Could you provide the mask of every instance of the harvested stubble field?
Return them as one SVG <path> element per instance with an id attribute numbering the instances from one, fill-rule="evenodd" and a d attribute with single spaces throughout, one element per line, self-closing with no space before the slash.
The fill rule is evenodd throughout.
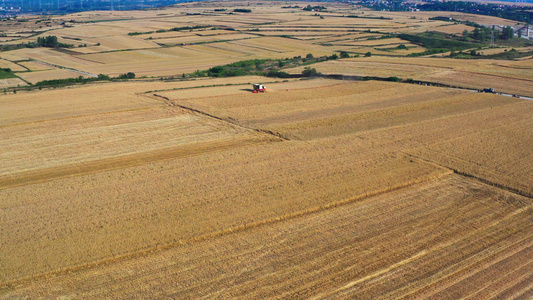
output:
<path id="1" fill-rule="evenodd" d="M 74 78 L 81 76 L 85 78 L 89 76 L 84 74 L 65 69 L 54 69 L 50 70 L 46 70 L 29 72 L 16 73 L 19 77 L 33 84 L 45 80 L 59 79 Z"/>
<path id="2" fill-rule="evenodd" d="M 0 298 L 330 298 L 474 298 L 533 298 L 533 202 L 532 102 L 504 96 L 419 85 L 376 81 L 356 82 L 323 79 L 285 80 L 252 76 L 244 77 L 174 81 L 142 80 L 82 85 L 0 96 L 0 240 Z M 164 10 L 91 12 L 55 17 L 57 21 L 106 21 L 50 30 L 49 34 L 81 38 L 87 54 L 39 48 L 8 51 L 1 56 L 12 61 L 30 58 L 95 74 L 179 75 L 235 61 L 256 58 L 328 55 L 357 46 L 323 46 L 316 43 L 339 43 L 368 35 L 365 30 L 417 32 L 433 28 L 446 23 L 426 20 L 430 13 L 365 12 L 365 16 L 394 17 L 390 20 L 332 17 L 333 14 L 360 14 L 356 7 L 330 3 L 324 20 L 305 11 L 281 8 L 286 2 L 250 3 L 253 13 L 229 15 L 212 11 L 217 7 L 246 8 L 249 2 L 184 3 Z M 322 73 L 421 79 L 478 88 L 494 87 L 503 91 L 531 96 L 532 61 L 461 60 L 373 56 L 330 61 L 314 65 Z M 256 35 L 256 39 L 162 48 L 156 42 L 177 37 L 211 39 L 222 30 L 192 30 L 134 35 L 126 34 L 198 25 L 231 27 L 228 36 Z M 300 36 L 320 36 L 333 30 L 339 35 L 317 40 L 259 36 L 263 31 Z M 386 38 L 357 49 L 375 53 L 381 42 L 402 42 Z M 267 93 L 251 94 L 251 83 L 265 83 Z"/>
<path id="3" fill-rule="evenodd" d="M 11 70 L 15 72 L 22 71 L 26 71 L 26 69 L 20 65 L 4 59 L 0 59 L 0 68 L 10 68 Z"/>
<path id="4" fill-rule="evenodd" d="M 21 86 L 25 86 L 28 84 L 19 78 L 9 78 L 7 79 L 0 79 L 0 88 L 16 87 Z"/>
<path id="5" fill-rule="evenodd" d="M 415 85 L 380 82 L 352 83 L 338 81 L 338 84 L 319 87 L 312 86 L 313 81 L 309 81 L 307 88 L 296 90 L 283 88 L 295 84 L 291 83 L 281 83 L 277 89 L 259 97 L 251 98 L 247 95 L 236 95 L 187 99 L 181 96 L 179 91 L 160 92 L 160 94 L 171 99 L 177 104 L 195 109 L 224 118 L 230 118 L 248 126 L 268 129 L 299 140 L 305 140 L 338 135 L 419 122 L 458 114 L 462 114 L 490 107 L 504 106 L 518 101 L 511 98 L 484 94 Z M 300 84 L 306 84 L 305 80 Z"/>
<path id="6" fill-rule="evenodd" d="M 185 37 L 171 38 L 157 39 L 157 44 L 172 45 L 176 45 L 187 44 L 216 42 L 230 40 L 237 40 L 253 38 L 257 38 L 257 36 L 246 34 L 225 34 L 223 35 L 219 35 L 191 36 Z"/>
<path id="7" fill-rule="evenodd" d="M 434 28 L 434 31 L 439 32 L 450 34 L 458 34 L 456 35 L 462 34 L 464 30 L 471 32 L 474 30 L 474 27 L 469 26 L 461 24 L 457 24 L 453 25 L 449 25 L 441 26 Z"/>
<path id="8" fill-rule="evenodd" d="M 35 71 L 40 71 L 54 69 L 54 67 L 52 66 L 41 63 L 40 63 L 33 61 L 24 61 L 22 62 L 18 62 L 18 64 L 28 69 L 28 70 Z M 21 71 L 25 71 L 25 70 L 23 67 L 23 70 Z"/>
<path id="9" fill-rule="evenodd" d="M 14 61 L 33 59 L 43 61 L 59 67 L 70 68 L 96 75 L 100 73 L 113 76 L 123 73 L 132 72 L 142 76 L 157 76 L 180 75 L 243 59 L 264 58 L 279 58 L 303 56 L 309 53 L 321 56 L 343 51 L 362 54 L 369 51 L 376 55 L 402 56 L 425 50 L 397 39 L 392 40 L 328 42 L 329 38 L 318 40 L 314 39 L 334 35 L 345 35 L 350 39 L 366 35 L 365 31 L 378 31 L 382 34 L 402 32 L 419 32 L 441 28 L 460 30 L 462 25 L 443 26 L 448 22 L 411 19 L 411 13 L 395 13 L 392 19 L 375 19 L 383 16 L 390 17 L 386 12 L 370 12 L 342 4 L 328 4 L 328 13 L 321 13 L 326 19 L 321 19 L 309 12 L 298 9 L 282 9 L 283 3 L 273 2 L 260 4 L 251 4 L 252 14 L 231 14 L 213 12 L 218 5 L 214 3 L 200 5 L 187 3 L 164 9 L 129 12 L 90 12 L 52 17 L 54 24 L 69 23 L 64 27 L 53 26 L 40 36 L 55 35 L 62 42 L 72 44 L 76 47 L 67 50 L 40 48 L 15 50 L 3 53 L 2 57 Z M 23 29 L 5 25 L 7 33 L 22 36 L 7 44 L 35 42 L 37 36 L 23 36 Z M 195 54 L 184 54 L 181 45 L 209 43 L 201 48 L 192 47 Z M 249 4 L 233 2 L 227 5 L 228 12 Z M 408 50 L 396 50 L 392 48 L 402 43 L 413 47 Z M 196 26 L 207 26 L 207 28 L 187 29 Z M 58 72 L 56 80 L 66 75 Z M 360 18 L 340 17 L 345 14 Z M 151 71 L 146 68 L 148 64 L 154 66 Z M 223 41 L 238 39 L 235 43 Z M 252 40 L 241 40 L 250 36 Z M 168 51 L 176 53 L 164 55 Z M 233 30 L 220 30 L 226 28 Z"/>
<path id="10" fill-rule="evenodd" d="M 388 78 L 394 76 L 404 79 L 411 79 L 445 84 L 460 87 L 478 90 L 492 86 L 497 92 L 501 92 L 533 97 L 533 69 L 530 65 L 532 60 L 528 60 L 523 62 L 491 60 L 487 59 L 479 60 L 470 60 L 466 65 L 464 60 L 454 59 L 411 58 L 373 57 L 361 57 L 340 60 L 323 62 L 313 65 L 316 70 L 325 74 L 336 74 L 360 76 L 372 76 Z M 296 74 L 301 73 L 304 67 L 298 67 L 288 70 L 289 73 Z"/>
<path id="11" fill-rule="evenodd" d="M 216 84 L 266 81 L 256 77 L 159 83 L 119 83 L 13 95 L 0 99 L 9 114 L 2 116 L 2 162 L 0 186 L 0 295 L 8 298 L 21 296 L 132 297 L 265 297 L 284 296 L 317 297 L 420 297 L 454 298 L 458 295 L 529 295 L 531 279 L 531 213 L 531 167 L 518 161 L 533 161 L 531 150 L 532 105 L 527 101 L 499 96 L 397 83 L 310 80 L 269 84 L 267 94 L 253 94 L 241 85 L 222 87 L 220 96 L 212 93 L 217 87 L 189 88 Z M 503 146 L 510 154 L 491 161 L 492 153 L 504 153 Z M 35 98 L 39 93 L 46 93 L 46 102 Z M 522 192 L 522 197 L 504 189 Z M 507 143 L 496 143 L 505 136 Z"/>
<path id="12" fill-rule="evenodd" d="M 69 295 L 77 297 L 102 298 L 138 297 L 143 298 L 194 298 L 198 297 L 247 298 L 295 297 L 302 298 L 456 298 L 474 295 L 479 299 L 494 297 L 506 298 L 530 296 L 533 223 L 529 220 L 533 209 L 530 200 L 452 174 L 440 180 L 369 198 L 311 215 L 177 247 L 141 257 L 37 281 L 8 292 L 6 297 L 57 297 Z"/>

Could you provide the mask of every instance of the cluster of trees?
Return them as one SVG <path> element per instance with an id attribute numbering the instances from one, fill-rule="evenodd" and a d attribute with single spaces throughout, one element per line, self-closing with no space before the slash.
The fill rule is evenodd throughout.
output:
<path id="1" fill-rule="evenodd" d="M 502 29 L 501 36 L 502 39 L 512 39 L 514 36 L 514 31 L 512 27 L 508 26 L 507 26 Z"/>
<path id="2" fill-rule="evenodd" d="M 323 11 L 327 10 L 327 8 L 323 6 L 313 6 L 309 5 L 302 9 L 305 11 Z"/>
<path id="3" fill-rule="evenodd" d="M 251 9 L 234 9 L 233 12 L 249 13 L 253 12 L 252 11 Z"/>
<path id="4" fill-rule="evenodd" d="M 10 68 L 0 68 L 0 79 L 15 78 L 17 77 L 12 71 Z"/>
<path id="5" fill-rule="evenodd" d="M 108 81 L 114 79 L 133 79 L 136 75 L 132 72 L 127 72 L 129 73 L 122 74 L 114 78 L 104 74 L 100 74 L 96 77 L 85 78 L 82 76 L 75 78 L 57 79 L 40 81 L 34 84 L 40 88 L 44 86 L 66 85 L 73 84 L 82 83 L 84 84 L 89 82 L 106 80 Z"/>
<path id="6" fill-rule="evenodd" d="M 134 79 L 136 77 L 135 73 L 131 72 L 127 72 L 129 73 L 122 74 L 117 77 L 117 79 Z"/>
<path id="7" fill-rule="evenodd" d="M 478 56 L 480 56 L 482 55 L 475 50 L 473 49 L 465 53 L 461 51 L 457 52 L 453 51 L 450 53 L 450 57 L 453 58 L 470 58 Z"/>
<path id="8" fill-rule="evenodd" d="M 199 76 L 220 77 L 227 77 L 242 76 L 256 73 L 263 70 L 267 61 L 263 59 L 256 59 L 250 60 L 242 61 L 222 66 L 218 66 L 210 68 L 205 73 L 197 72 Z"/>
<path id="9" fill-rule="evenodd" d="M 37 45 L 41 47 L 58 48 L 69 48 L 74 47 L 73 45 L 64 43 L 59 43 L 57 37 L 55 36 L 47 36 L 45 37 L 38 37 L 37 41 Z"/>
<path id="10" fill-rule="evenodd" d="M 206 28 L 211 27 L 213 26 L 205 25 L 197 25 L 195 26 L 189 26 L 175 27 L 168 30 L 162 29 L 156 31 L 138 32 L 131 32 L 127 34 L 131 36 L 146 34 L 158 33 L 162 33 L 172 31 L 179 31 L 190 30 Z"/>
<path id="11" fill-rule="evenodd" d="M 315 58 L 311 52 L 304 57 L 300 56 L 296 56 L 292 58 L 288 58 L 275 60 L 271 59 L 258 59 L 241 61 L 226 65 L 213 67 L 205 71 L 197 71 L 190 75 L 193 77 L 229 77 L 251 75 L 256 75 L 281 78 L 288 78 L 292 76 L 280 69 L 288 66 L 293 67 L 310 64 L 311 63 L 338 59 L 339 55 L 335 54 Z M 312 70 L 304 72 L 303 76 L 313 76 L 317 74 Z M 348 53 L 343 50 L 340 54 L 341 58 L 345 58 L 350 57 Z"/>
<path id="12" fill-rule="evenodd" d="M 481 43 L 487 42 L 490 38 L 492 30 L 486 27 L 481 26 L 476 28 L 471 32 L 467 31 L 469 30 L 464 30 L 462 34 L 463 38 L 465 41 L 471 38 Z M 514 38 L 514 29 L 510 26 L 505 26 L 499 34 L 495 33 L 498 31 L 495 31 L 494 38 L 498 39 L 508 40 Z"/>
<path id="13" fill-rule="evenodd" d="M 303 71 L 302 72 L 302 76 L 307 77 L 314 77 L 321 74 L 314 68 L 309 67 L 305 67 Z"/>
<path id="14" fill-rule="evenodd" d="M 35 85 L 40 87 L 45 86 L 51 86 L 62 85 L 80 83 L 86 83 L 94 81 L 105 80 L 110 80 L 109 76 L 102 74 L 101 74 L 96 77 L 85 78 L 82 76 L 80 76 L 76 78 L 56 79 L 50 80 L 44 80 L 36 83 Z"/>

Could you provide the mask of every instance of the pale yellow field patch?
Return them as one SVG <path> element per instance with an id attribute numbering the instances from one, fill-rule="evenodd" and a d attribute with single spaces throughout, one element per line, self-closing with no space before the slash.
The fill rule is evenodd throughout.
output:
<path id="1" fill-rule="evenodd" d="M 226 34 L 222 35 L 215 35 L 197 36 L 193 36 L 174 38 L 156 39 L 157 44 L 170 45 L 190 44 L 199 43 L 203 43 L 216 42 L 230 40 L 236 40 L 253 38 L 257 38 L 257 35 L 243 34 Z"/>
<path id="2" fill-rule="evenodd" d="M 40 81 L 56 79 L 75 78 L 80 76 L 84 77 L 88 77 L 87 75 L 69 70 L 65 69 L 53 69 L 51 70 L 47 70 L 37 71 L 18 73 L 17 75 L 23 79 L 30 82 L 34 84 Z"/>
<path id="3" fill-rule="evenodd" d="M 30 70 L 33 71 L 41 71 L 46 70 L 55 69 L 54 67 L 46 64 L 33 61 L 29 60 L 31 61 L 27 61 L 19 62 L 20 65 L 24 66 Z"/>
<path id="4" fill-rule="evenodd" d="M 455 24 L 453 25 L 435 27 L 434 26 L 433 31 L 440 32 L 448 34 L 458 34 L 456 35 L 462 34 L 464 30 L 468 30 L 466 31 L 471 32 L 476 28 L 462 24 Z"/>
<path id="5" fill-rule="evenodd" d="M 25 68 L 18 64 L 4 59 L 0 59 L 0 68 L 8 68 L 12 70 L 14 72 L 26 71 L 26 68 Z M 5 58 L 5 55 L 1 55 L 4 56 Z"/>
<path id="6" fill-rule="evenodd" d="M 5 88 L 23 86 L 27 86 L 28 84 L 19 78 L 10 78 L 6 79 L 0 79 L 0 88 Z"/>

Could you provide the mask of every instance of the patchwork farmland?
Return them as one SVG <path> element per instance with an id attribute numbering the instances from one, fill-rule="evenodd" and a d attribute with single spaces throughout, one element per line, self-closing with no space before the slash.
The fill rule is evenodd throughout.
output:
<path id="1" fill-rule="evenodd" d="M 1 52 L 0 65 L 19 77 L 2 80 L 19 80 L 27 85 L 42 80 L 62 78 L 67 71 L 86 78 L 94 74 L 115 75 L 131 71 L 139 76 L 133 80 L 113 80 L 25 90 L 12 86 L 0 99 L 0 298 L 268 298 L 457 299 L 527 299 L 533 297 L 533 116 L 531 60 L 473 60 L 469 65 L 458 59 L 395 56 L 425 50 L 421 46 L 405 42 L 409 50 L 375 50 L 403 43 L 398 38 L 369 38 L 375 35 L 385 36 L 399 28 L 414 32 L 443 27 L 443 21 L 430 21 L 431 14 L 400 13 L 364 11 L 365 18 L 343 17 L 339 14 L 361 14 L 361 7 L 329 3 L 323 19 L 301 9 L 281 8 L 286 2 L 251 3 L 252 14 L 226 14 L 245 5 L 238 2 L 184 3 L 164 10 L 93 12 L 51 17 L 50 26 L 64 40 L 89 45 L 69 50 L 29 48 Z M 310 65 L 326 75 L 396 77 L 457 86 L 453 88 L 403 82 L 320 78 L 244 76 L 221 78 L 193 77 L 192 72 L 245 59 L 279 59 L 310 54 L 317 57 L 349 50 L 351 57 Z M 471 91 L 489 86 L 523 98 Z M 355 49 L 385 54 L 357 58 Z M 252 93 L 252 83 L 265 84 L 266 93 Z M 284 69 L 295 76 L 302 73 L 304 65 Z M 59 26 L 64 18 L 75 20 L 72 27 Z M 169 29 L 200 25 L 182 31 Z"/>

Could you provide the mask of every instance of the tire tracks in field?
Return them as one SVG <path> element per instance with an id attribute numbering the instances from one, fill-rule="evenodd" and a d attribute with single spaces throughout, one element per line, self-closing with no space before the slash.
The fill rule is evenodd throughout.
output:
<path id="1" fill-rule="evenodd" d="M 92 174 L 100 172 L 144 165 L 148 163 L 170 160 L 198 155 L 251 145 L 271 142 L 273 139 L 258 138 L 251 138 L 237 139 L 224 142 L 204 143 L 200 145 L 160 149 L 152 151 L 128 154 L 91 161 L 87 161 L 43 169 L 31 170 L 10 175 L 0 176 L 0 190 L 8 189 L 31 184 L 46 182 L 61 178 L 65 178 Z"/>
<path id="2" fill-rule="evenodd" d="M 16 286 L 26 284 L 36 280 L 49 278 L 98 267 L 133 259 L 144 257 L 156 253 L 178 247 L 217 238 L 231 234 L 237 233 L 302 217 L 322 212 L 334 208 L 343 206 L 377 196 L 403 189 L 437 180 L 453 174 L 448 168 L 437 167 L 441 172 L 438 173 L 432 172 L 416 179 L 380 189 L 371 191 L 347 198 L 321 205 L 266 219 L 226 228 L 185 239 L 178 240 L 162 245 L 149 246 L 145 249 L 136 252 L 123 254 L 93 262 L 75 266 L 68 267 L 15 280 L 6 282 L 0 282 L 0 295 Z"/>
<path id="3" fill-rule="evenodd" d="M 194 108 L 181 105 L 173 101 L 167 97 L 154 93 L 153 96 L 164 101 L 168 106 L 174 107 L 178 107 L 190 113 L 197 114 L 213 119 L 227 123 L 247 130 L 251 130 L 262 134 L 266 134 L 272 136 L 281 140 L 282 141 L 288 141 L 292 139 L 278 132 L 276 132 L 259 128 L 256 128 L 245 126 L 233 119 L 229 118 L 224 118 L 199 110 Z"/>

